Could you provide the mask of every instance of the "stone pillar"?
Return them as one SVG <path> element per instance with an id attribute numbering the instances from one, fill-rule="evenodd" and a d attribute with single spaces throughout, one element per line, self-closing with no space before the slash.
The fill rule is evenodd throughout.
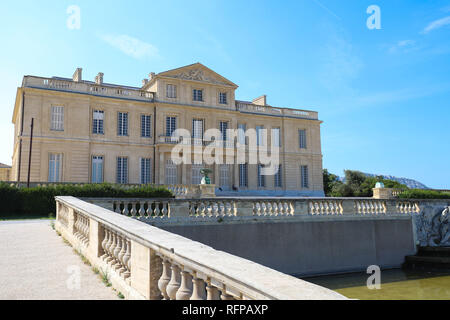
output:
<path id="1" fill-rule="evenodd" d="M 164 154 L 161 150 L 160 152 L 159 169 L 159 184 L 165 184 L 165 167 Z"/>
<path id="2" fill-rule="evenodd" d="M 213 184 L 210 185 L 199 185 L 199 187 L 200 193 L 199 191 L 200 197 L 201 199 L 210 198 L 216 198 L 215 191 L 216 186 Z"/>
<path id="3" fill-rule="evenodd" d="M 343 210 L 343 214 L 346 215 L 351 215 L 356 214 L 356 212 L 355 201 L 350 199 L 345 199 L 347 200 L 343 200 L 342 204 Z"/>
<path id="4" fill-rule="evenodd" d="M 161 298 L 160 292 L 158 288 L 158 282 L 162 274 L 162 260 L 157 256 L 153 250 L 134 241 L 131 241 L 131 286 L 146 298 L 150 300 L 160 300 Z"/>
<path id="5" fill-rule="evenodd" d="M 241 200 L 237 200 L 236 203 L 236 216 L 253 216 L 253 205 L 252 201 Z"/>
<path id="6" fill-rule="evenodd" d="M 373 198 L 376 199 L 392 199 L 394 198 L 392 194 L 392 189 L 388 188 L 373 188 Z"/>
<path id="7" fill-rule="evenodd" d="M 179 217 L 183 217 L 188 218 L 190 213 L 189 210 L 189 202 L 187 201 L 173 201 L 169 202 L 170 209 L 169 216 L 171 218 Z"/>
<path id="8" fill-rule="evenodd" d="M 102 243 L 104 236 L 104 231 L 102 227 L 101 229 L 101 224 L 94 220 L 89 218 L 89 246 L 88 250 L 91 255 L 96 258 L 100 257 L 102 254 Z"/>
<path id="9" fill-rule="evenodd" d="M 309 214 L 309 204 L 308 200 L 296 200 L 294 205 L 295 215 L 305 215 Z"/>
<path id="10" fill-rule="evenodd" d="M 74 233 L 75 216 L 74 211 L 72 208 L 68 207 L 68 228 L 67 228 L 70 235 L 73 235 Z"/>

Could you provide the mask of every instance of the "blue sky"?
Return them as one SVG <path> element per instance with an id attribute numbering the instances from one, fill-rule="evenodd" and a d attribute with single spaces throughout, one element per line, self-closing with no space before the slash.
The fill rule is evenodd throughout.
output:
<path id="1" fill-rule="evenodd" d="M 237 99 L 248 100 L 267 93 L 269 103 L 274 106 L 317 110 L 322 121 L 322 140 L 325 168 L 342 176 L 344 168 L 417 179 L 432 188 L 450 188 L 450 1 L 399 0 L 393 1 L 370 0 L 220 1 L 73 1 L 1 1 L 0 6 L 1 69 L 0 86 L 0 162 L 11 164 L 13 145 L 13 127 L 11 121 L 16 89 L 21 83 L 23 75 L 56 76 L 70 77 L 76 67 L 83 67 L 83 77 L 92 80 L 99 71 L 104 72 L 106 82 L 137 86 L 151 72 L 159 72 L 199 61 L 239 85 Z M 381 11 L 381 29 L 369 30 L 365 24 L 370 15 L 366 11 L 369 5 L 378 5 Z M 81 11 L 81 27 L 78 31 L 67 28 L 67 7 L 77 5 Z"/>

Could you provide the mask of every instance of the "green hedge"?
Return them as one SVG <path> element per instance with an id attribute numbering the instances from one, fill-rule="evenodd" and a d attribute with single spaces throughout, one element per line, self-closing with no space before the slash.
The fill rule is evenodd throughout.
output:
<path id="1" fill-rule="evenodd" d="M 0 183 L 0 217 L 7 218 L 44 217 L 55 216 L 56 208 L 54 197 L 59 196 L 90 197 L 123 198 L 173 198 L 172 193 L 165 188 L 150 186 L 138 186 L 129 188 L 125 188 L 117 185 L 105 184 L 92 184 L 80 186 L 74 185 L 60 185 L 44 187 L 22 188 L 11 186 L 5 183 Z"/>
<path id="2" fill-rule="evenodd" d="M 450 192 L 437 191 L 433 190 L 414 189 L 410 189 L 402 192 L 399 196 L 399 198 L 406 199 L 450 199 Z"/>

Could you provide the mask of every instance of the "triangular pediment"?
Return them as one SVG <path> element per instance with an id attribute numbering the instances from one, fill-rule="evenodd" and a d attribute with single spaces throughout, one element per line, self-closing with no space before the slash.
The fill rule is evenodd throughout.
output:
<path id="1" fill-rule="evenodd" d="M 200 63 L 196 63 L 191 65 L 190 65 L 160 73 L 156 76 L 165 77 L 185 80 L 203 82 L 214 84 L 229 86 L 237 88 L 238 86 L 224 77 L 210 69 Z"/>

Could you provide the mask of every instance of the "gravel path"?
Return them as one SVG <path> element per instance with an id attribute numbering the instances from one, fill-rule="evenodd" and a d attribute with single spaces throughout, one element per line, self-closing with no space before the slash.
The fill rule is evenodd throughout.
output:
<path id="1" fill-rule="evenodd" d="M 51 228 L 50 221 L 40 221 L 22 221 L 0 222 L 0 300 L 114 300 L 118 299 L 116 292 L 104 285 L 98 275 L 93 272 L 91 268 L 83 263 L 78 255 L 74 253 L 72 248 L 63 242 L 62 238 Z"/>

